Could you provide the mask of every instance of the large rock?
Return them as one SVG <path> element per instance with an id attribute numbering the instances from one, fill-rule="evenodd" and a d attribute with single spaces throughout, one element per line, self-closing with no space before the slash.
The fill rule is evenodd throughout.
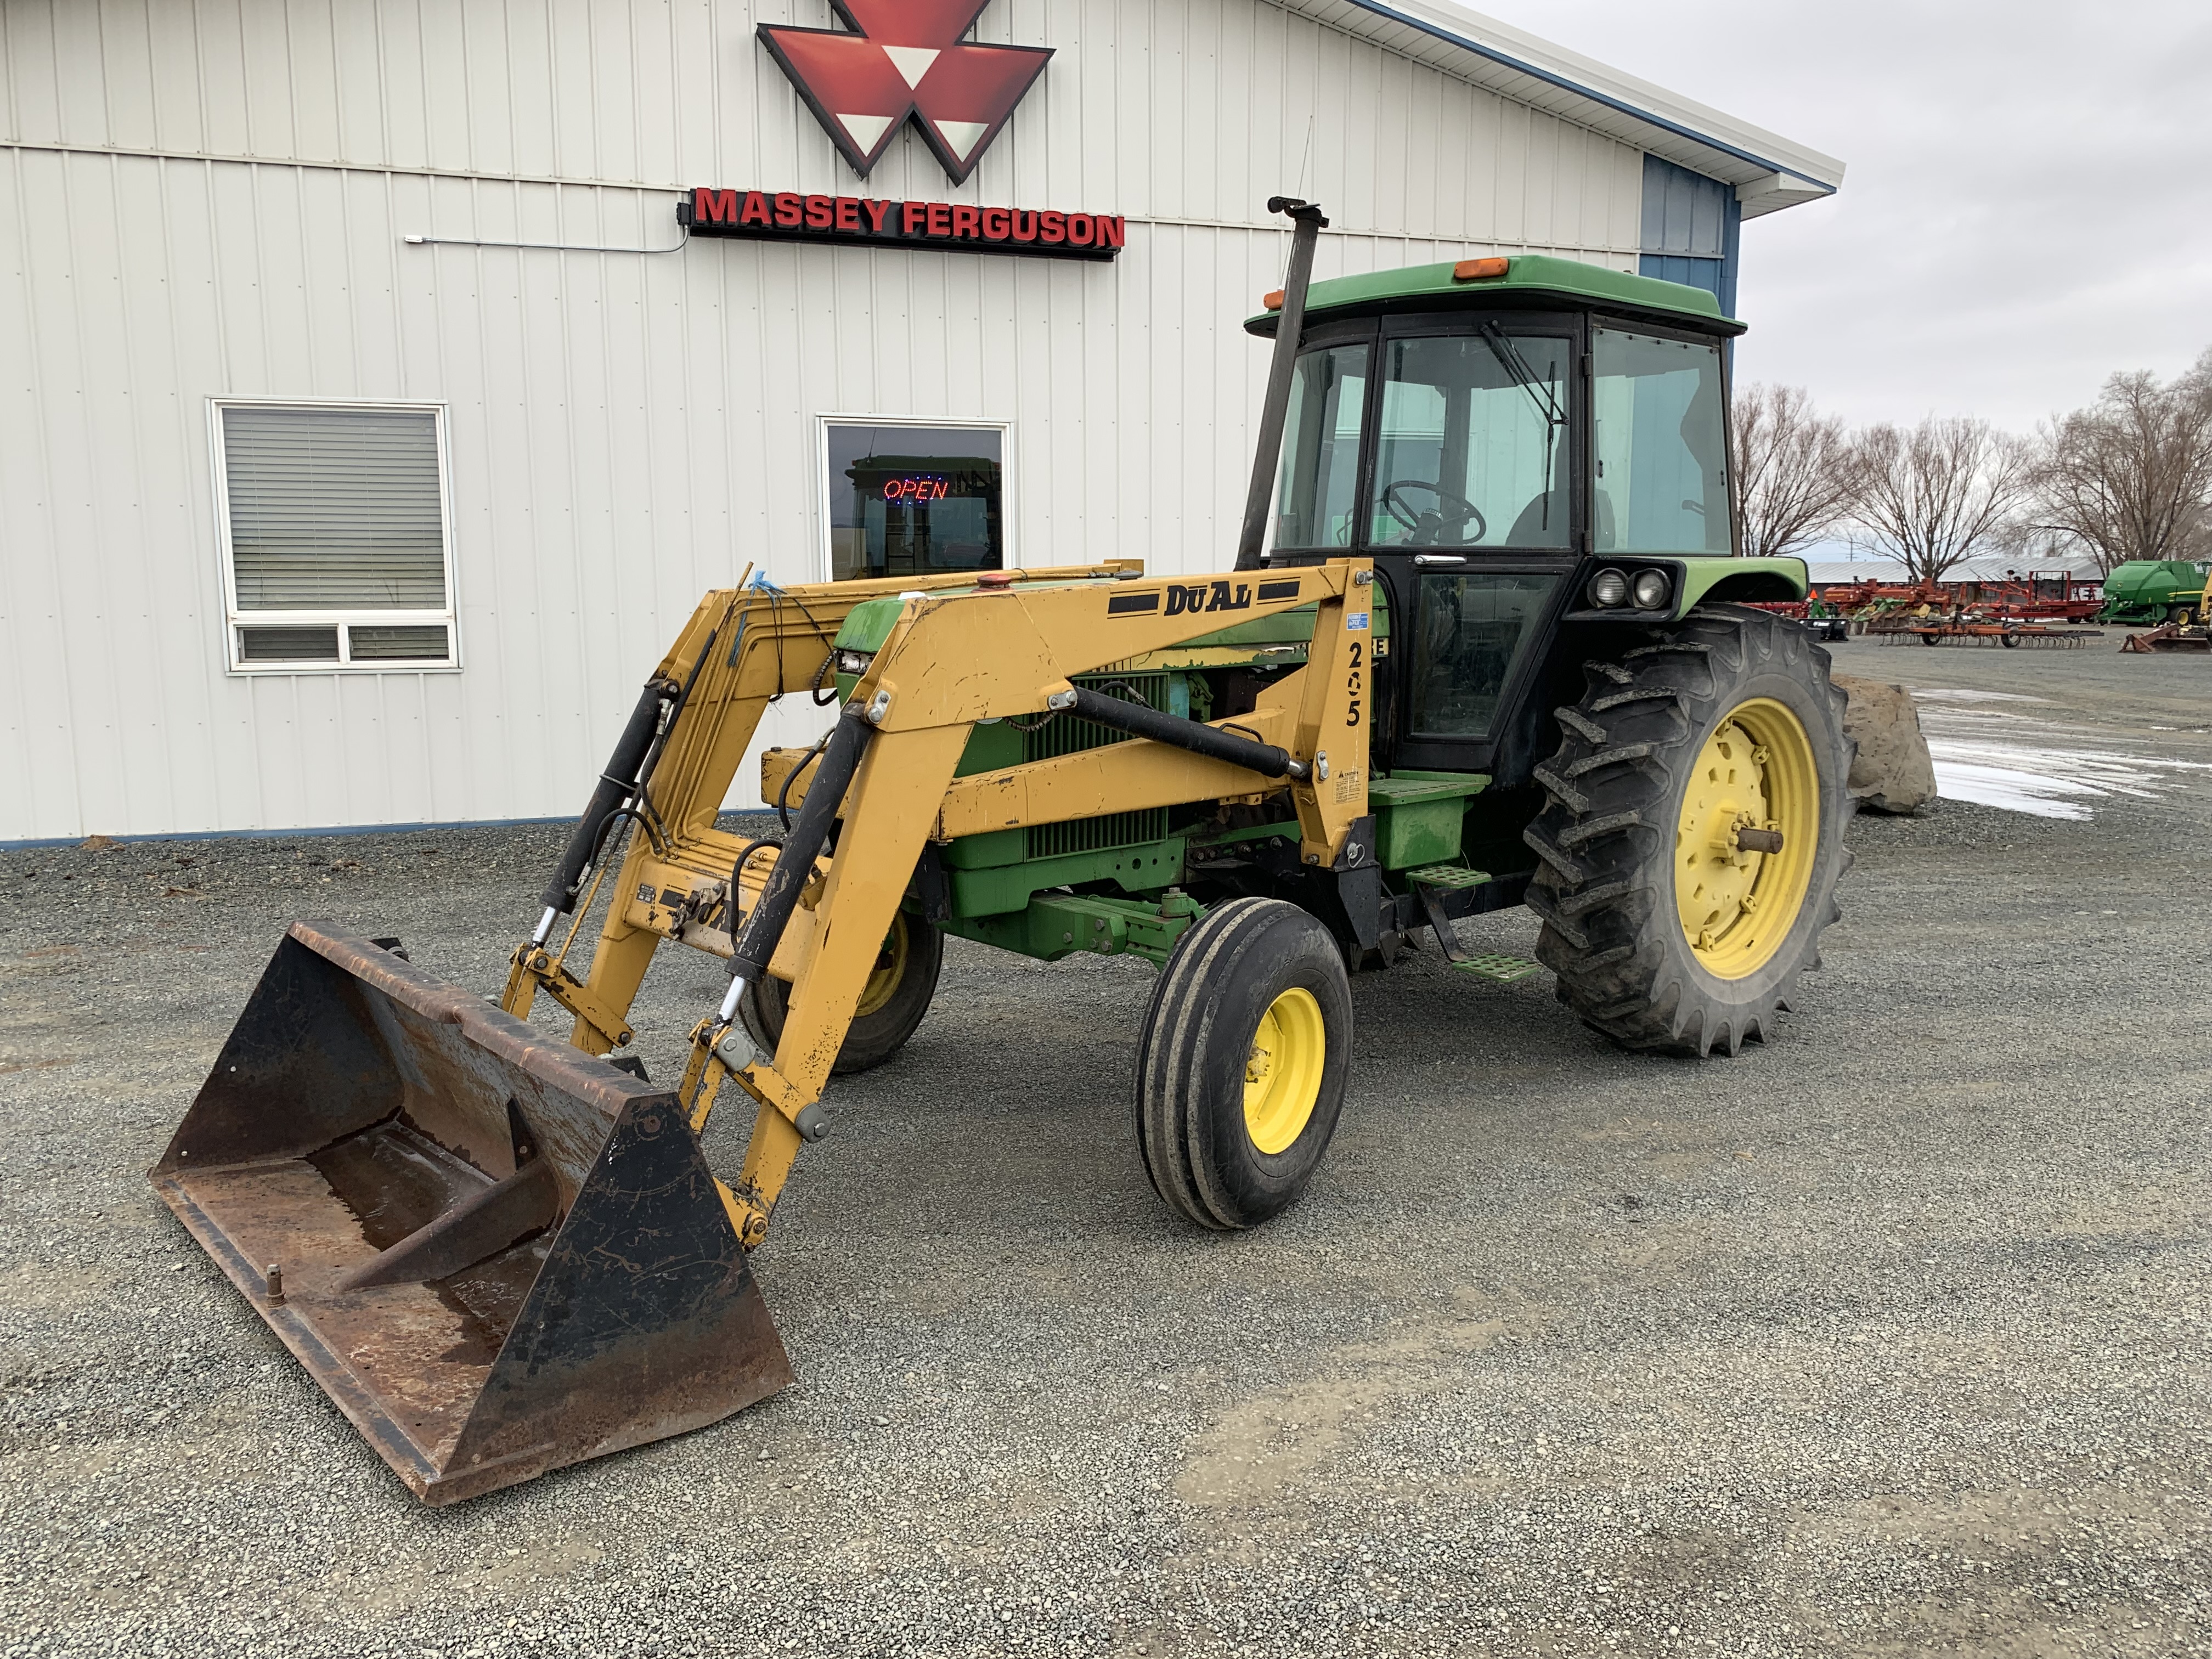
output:
<path id="1" fill-rule="evenodd" d="M 1930 757 L 1911 696 L 1904 686 L 1835 673 L 1832 683 L 1847 694 L 1844 732 L 1856 743 L 1857 752 L 1847 782 L 1850 793 L 1861 807 L 1887 813 L 1910 814 L 1936 797 L 1937 788 Z"/>

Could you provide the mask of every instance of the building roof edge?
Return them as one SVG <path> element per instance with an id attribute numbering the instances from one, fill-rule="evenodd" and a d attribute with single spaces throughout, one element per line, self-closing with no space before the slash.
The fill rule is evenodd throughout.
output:
<path id="1" fill-rule="evenodd" d="M 1410 30 L 1480 60 L 1486 71 L 1473 78 L 1505 91 L 1516 82 L 1540 104 L 1555 103 L 1559 94 L 1591 108 L 1581 118 L 1585 124 L 1738 187 L 1748 212 L 1766 211 L 1836 193 L 1844 181 L 1844 162 L 1458 4 L 1455 0 L 1277 0 L 1288 9 L 1389 46 L 1398 30 Z"/>

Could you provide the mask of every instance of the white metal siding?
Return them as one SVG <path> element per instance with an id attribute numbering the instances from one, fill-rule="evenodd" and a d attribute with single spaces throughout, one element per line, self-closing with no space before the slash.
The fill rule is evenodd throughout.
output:
<path id="1" fill-rule="evenodd" d="M 815 414 L 827 410 L 1011 421 L 1017 544 L 1026 564 L 1138 554 L 1164 570 L 1218 568 L 1234 543 L 1266 351 L 1240 322 L 1279 278 L 1287 237 L 1255 222 L 1267 194 L 1303 184 L 1336 219 L 1317 265 L 1323 276 L 1501 248 L 1557 252 L 1633 270 L 1643 193 L 1639 152 L 1254 0 L 993 0 L 979 33 L 1060 50 L 967 186 L 955 191 L 910 134 L 860 187 L 750 34 L 755 19 L 827 25 L 827 3 L 374 4 L 374 0 L 0 0 L 0 839 L 561 815 L 574 810 L 641 680 L 701 593 L 754 561 L 787 583 L 820 575 Z M 227 674 L 208 424 L 212 397 L 426 399 L 447 404 L 461 673 Z M 1131 215 L 1127 248 L 1115 264 L 704 240 L 667 257 L 403 246 L 405 234 L 666 245 L 674 189 L 700 182 L 1093 209 Z"/>

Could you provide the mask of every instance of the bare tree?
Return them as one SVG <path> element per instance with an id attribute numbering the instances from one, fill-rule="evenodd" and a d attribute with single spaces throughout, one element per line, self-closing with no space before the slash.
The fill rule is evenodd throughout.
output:
<path id="1" fill-rule="evenodd" d="M 1849 471 L 1855 540 L 1904 565 L 1914 580 L 1933 580 L 1984 545 L 1999 542 L 2029 495 L 2034 456 L 2031 445 L 1976 417 L 1930 417 L 1909 429 L 1882 422 L 1863 429 L 1852 441 Z"/>
<path id="2" fill-rule="evenodd" d="M 1802 387 L 1756 384 L 1739 391 L 1733 409 L 1735 510 L 1741 534 L 1741 552 L 1747 556 L 1783 556 L 1818 540 L 1843 518 L 1850 502 L 1849 442 L 1841 420 L 1818 414 Z"/>
<path id="3" fill-rule="evenodd" d="M 2123 561 L 2203 558 L 2212 553 L 2212 349 L 2190 371 L 2163 386 L 2149 373 L 2115 374 L 2106 384 L 2097 403 L 2058 419 L 2045 434 L 2034 472 L 2036 527 L 2071 538 L 2087 547 L 2106 573 Z"/>

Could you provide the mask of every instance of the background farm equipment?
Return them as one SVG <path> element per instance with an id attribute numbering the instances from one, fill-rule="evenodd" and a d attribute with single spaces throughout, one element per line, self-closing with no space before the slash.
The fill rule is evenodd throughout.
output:
<path id="1" fill-rule="evenodd" d="M 2212 630 L 2202 621 L 2169 621 L 2140 633 L 2130 634 L 2123 640 L 2121 649 L 2124 653 L 2146 654 L 2202 653 L 2212 649 Z"/>
<path id="2" fill-rule="evenodd" d="M 2100 630 L 2081 629 L 2054 629 L 2038 623 L 1989 619 L 1978 617 L 1960 617 L 1929 620 L 1910 618 L 1899 620 L 1878 633 L 1885 644 L 1903 644 L 1915 640 L 1924 645 L 1982 645 L 2013 648 L 2027 646 L 2043 648 L 2080 649 L 2087 640 L 2102 637 Z"/>
<path id="3" fill-rule="evenodd" d="M 1800 623 L 1816 641 L 1839 641 L 1849 638 L 1849 618 L 1837 607 L 1815 596 L 1792 602 L 1766 602 L 1750 607 Z"/>
<path id="4" fill-rule="evenodd" d="M 2201 622 L 2207 581 L 2207 564 L 2197 561 L 2128 561 L 2114 567 L 2105 580 L 2103 603 L 2094 619 L 2101 623 L 2142 626 L 2183 623 L 2194 616 Z"/>

